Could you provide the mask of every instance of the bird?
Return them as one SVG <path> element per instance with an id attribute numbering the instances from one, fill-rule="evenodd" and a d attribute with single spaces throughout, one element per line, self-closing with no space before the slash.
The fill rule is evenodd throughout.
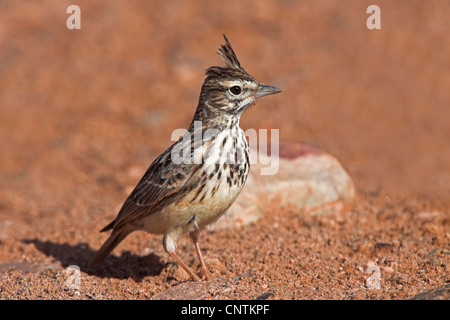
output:
<path id="1" fill-rule="evenodd" d="M 260 83 L 242 67 L 228 39 L 224 33 L 225 44 L 220 45 L 218 53 L 226 66 L 211 66 L 206 71 L 197 106 L 191 123 L 185 134 L 152 162 L 143 176 L 123 204 L 116 218 L 99 232 L 113 231 L 90 262 L 89 267 L 102 262 L 121 241 L 134 231 L 143 231 L 153 234 L 163 234 L 162 244 L 165 250 L 187 273 L 192 280 L 199 278 L 210 280 L 209 271 L 204 261 L 199 244 L 199 234 L 204 228 L 217 222 L 236 199 L 244 186 L 250 169 L 250 157 L 249 146 L 244 133 L 240 126 L 241 115 L 261 97 L 282 92 L 280 88 Z M 178 239 L 184 234 L 188 234 L 193 241 L 200 264 L 200 276 L 196 276 L 176 253 Z"/>

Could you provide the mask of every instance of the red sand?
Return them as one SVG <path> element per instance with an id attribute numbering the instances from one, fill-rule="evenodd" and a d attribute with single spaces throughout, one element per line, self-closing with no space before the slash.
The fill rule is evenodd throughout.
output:
<path id="1" fill-rule="evenodd" d="M 376 1 L 382 11 L 382 30 L 366 29 L 368 2 L 262 1 L 95 1 L 78 1 L 82 14 L 82 30 L 67 30 L 66 25 L 68 1 L 2 1 L 0 13 L 0 212 L 0 299 L 124 299 L 179 298 L 183 289 L 198 291 L 182 297 L 214 299 L 252 299 L 263 296 L 272 299 L 403 299 L 440 286 L 449 281 L 450 130 L 449 120 L 450 54 L 450 3 L 438 1 Z M 280 129 L 280 141 L 306 143 L 336 155 L 353 177 L 359 197 L 340 212 L 314 217 L 293 208 L 268 207 L 266 218 L 240 229 L 222 229 L 205 232 L 200 236 L 204 255 L 216 281 L 176 285 L 187 277 L 161 248 L 161 237 L 136 232 L 124 241 L 102 267 L 87 269 L 86 264 L 107 236 L 97 231 L 113 219 L 123 201 L 154 158 L 170 144 L 172 130 L 188 126 L 194 111 L 206 67 L 222 63 L 215 53 L 222 41 L 222 33 L 226 33 L 246 70 L 262 82 L 284 88 L 283 93 L 260 102 L 243 115 L 242 128 Z M 186 236 L 179 242 L 179 255 L 196 271 L 199 267 L 191 242 Z M 369 265 L 380 267 L 380 289 L 368 289 L 366 283 Z M 69 264 L 81 267 L 80 289 L 68 289 Z"/>

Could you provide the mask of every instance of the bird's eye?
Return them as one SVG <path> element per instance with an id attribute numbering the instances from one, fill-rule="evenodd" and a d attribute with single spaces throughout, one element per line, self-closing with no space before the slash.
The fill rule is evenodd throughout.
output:
<path id="1" fill-rule="evenodd" d="M 240 86 L 234 86 L 229 89 L 231 93 L 235 95 L 239 95 L 240 94 L 242 90 Z"/>

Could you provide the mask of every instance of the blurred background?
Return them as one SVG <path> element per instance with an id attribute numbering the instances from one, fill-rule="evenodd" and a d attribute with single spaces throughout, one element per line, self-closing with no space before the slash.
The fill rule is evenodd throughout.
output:
<path id="1" fill-rule="evenodd" d="M 195 110 L 206 67 L 223 64 L 216 52 L 226 33 L 245 69 L 259 81 L 284 88 L 283 94 L 262 100 L 243 115 L 242 129 L 280 129 L 280 141 L 303 143 L 318 147 L 336 156 L 353 177 L 357 189 L 361 194 L 403 199 L 410 201 L 426 198 L 450 204 L 450 71 L 450 1 L 376 1 L 381 10 L 381 30 L 368 30 L 366 8 L 375 1 L 270 1 L 266 0 L 234 1 L 85 1 L 15 1 L 1 0 L 0 9 L 0 213 L 52 219 L 51 213 L 63 212 L 70 217 L 94 216 L 100 211 L 111 216 L 154 158 L 172 143 L 169 138 L 174 129 L 188 127 Z M 81 7 L 81 30 L 68 30 L 66 9 L 71 3 Z M 105 216 L 100 216 L 99 225 L 105 223 Z"/>

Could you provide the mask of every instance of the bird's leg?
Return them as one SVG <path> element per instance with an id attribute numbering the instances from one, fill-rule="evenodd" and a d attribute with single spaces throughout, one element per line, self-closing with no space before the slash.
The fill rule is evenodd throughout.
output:
<path id="1" fill-rule="evenodd" d="M 196 280 L 196 276 L 194 274 L 187 266 L 178 256 L 175 251 L 171 251 L 173 252 L 169 252 L 169 253 L 182 267 L 188 274 L 191 278 L 191 280 Z"/>
<path id="2" fill-rule="evenodd" d="M 209 272 L 203 259 L 202 255 L 198 242 L 198 232 L 193 231 L 193 232 L 190 233 L 190 236 L 194 243 L 196 250 L 201 266 L 202 272 L 204 273 L 206 280 L 210 280 Z"/>

